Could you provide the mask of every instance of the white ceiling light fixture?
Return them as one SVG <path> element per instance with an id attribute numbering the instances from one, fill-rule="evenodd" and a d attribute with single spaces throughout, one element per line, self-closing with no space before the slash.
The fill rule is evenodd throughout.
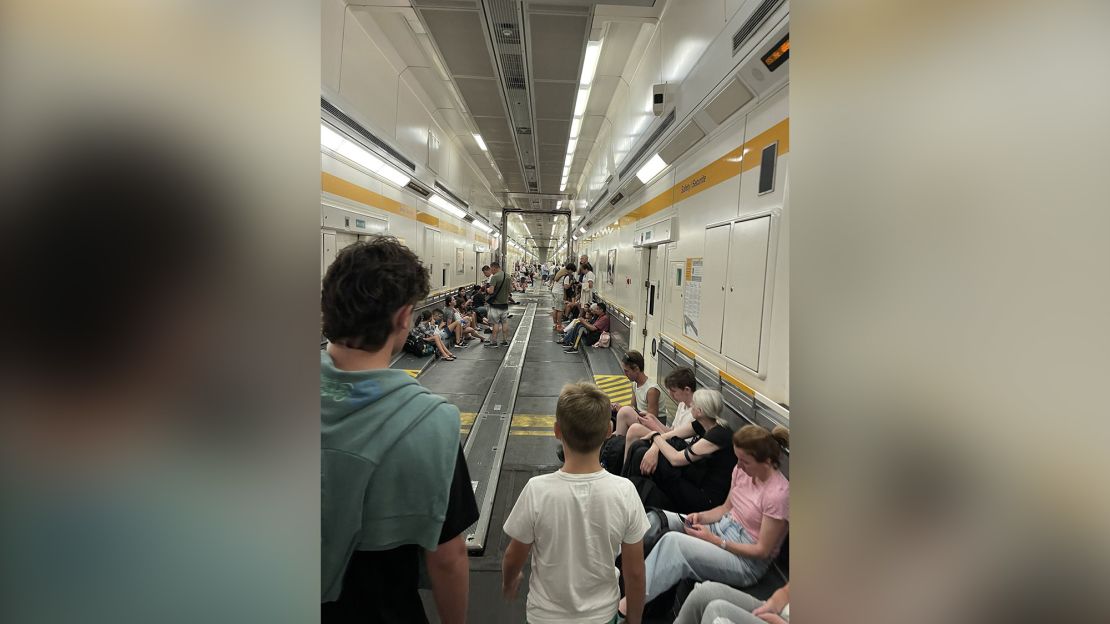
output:
<path id="1" fill-rule="evenodd" d="M 487 147 L 483 139 L 480 134 L 475 133 L 472 135 L 481 150 L 484 152 L 488 151 Z"/>
<path id="2" fill-rule="evenodd" d="M 657 153 L 638 170 L 636 175 L 642 183 L 646 184 L 667 166 L 667 165 Z"/>
<path id="3" fill-rule="evenodd" d="M 591 41 L 587 44 L 583 64 L 582 74 L 580 80 L 580 84 L 584 86 L 591 85 L 600 56 L 601 46 L 602 41 Z"/>
<path id="4" fill-rule="evenodd" d="M 586 231 L 585 227 L 580 227 L 579 229 L 580 233 L 585 234 L 586 232 Z"/>
<path id="5" fill-rule="evenodd" d="M 476 227 L 483 231 L 487 233 L 491 233 L 493 228 L 488 225 L 482 221 L 476 219 L 473 223 Z"/>
<path id="6" fill-rule="evenodd" d="M 466 212 L 461 209 L 439 194 L 433 194 L 427 199 L 431 204 L 460 219 L 466 216 Z"/>
<path id="7" fill-rule="evenodd" d="M 386 179 L 397 186 L 404 186 L 408 184 L 411 178 L 399 169 L 375 156 L 369 151 L 357 143 L 347 138 L 321 122 L 321 146 L 343 157 L 361 167 Z"/>
<path id="8" fill-rule="evenodd" d="M 571 140 L 575 140 L 579 135 L 582 123 L 582 117 L 575 117 L 572 121 L 570 136 Z"/>

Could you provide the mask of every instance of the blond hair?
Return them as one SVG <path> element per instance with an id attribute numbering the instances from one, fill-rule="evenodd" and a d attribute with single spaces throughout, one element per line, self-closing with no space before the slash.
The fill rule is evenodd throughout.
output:
<path id="1" fill-rule="evenodd" d="M 775 467 L 779 467 L 781 454 L 785 449 L 789 448 L 789 430 L 779 424 L 771 431 L 759 425 L 746 425 L 738 430 L 733 436 L 733 445 L 751 455 L 758 462 L 762 463 L 770 460 Z"/>
<path id="2" fill-rule="evenodd" d="M 563 441 L 569 449 L 581 453 L 597 452 L 608 435 L 611 413 L 609 398 L 595 385 L 585 382 L 565 384 L 558 398 L 555 417 L 561 431 Z"/>
<path id="3" fill-rule="evenodd" d="M 705 417 L 713 419 L 719 425 L 727 425 L 727 422 L 721 415 L 723 400 L 721 393 L 715 390 L 707 388 L 703 388 L 695 390 L 692 396 L 692 403 L 694 407 L 698 408 Z"/>

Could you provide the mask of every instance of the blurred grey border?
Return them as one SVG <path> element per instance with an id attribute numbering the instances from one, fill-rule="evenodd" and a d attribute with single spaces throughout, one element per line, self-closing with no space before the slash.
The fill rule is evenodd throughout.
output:
<path id="1" fill-rule="evenodd" d="M 17 0 L 0 4 L 0 195 L 4 278 L 0 429 L 0 622 L 310 622 L 319 618 L 318 302 L 319 94 L 319 4 L 284 0 L 217 2 L 191 0 L 71 2 Z"/>
<path id="2" fill-rule="evenodd" d="M 1110 376 L 1110 216 L 1107 180 L 1110 3 L 1106 2 L 793 1 L 791 121 L 792 274 L 792 614 L 798 622 L 1034 622 L 1108 621 L 1103 585 L 1108 564 L 1107 428 L 1104 389 Z"/>

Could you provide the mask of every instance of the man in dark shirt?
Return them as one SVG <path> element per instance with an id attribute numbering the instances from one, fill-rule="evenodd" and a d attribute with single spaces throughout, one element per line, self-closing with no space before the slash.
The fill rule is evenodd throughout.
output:
<path id="1" fill-rule="evenodd" d="M 400 351 L 408 335 L 414 304 L 428 296 L 429 276 L 417 257 L 393 237 L 376 236 L 343 249 L 329 268 L 322 283 L 323 332 L 329 343 L 321 353 L 321 528 L 322 622 L 395 624 L 428 622 L 418 590 L 419 558 L 424 557 L 440 621 L 451 624 L 465 622 L 469 585 L 469 569 L 464 532 L 479 516 L 459 438 L 459 409 L 427 391 L 404 371 L 389 368 L 391 356 Z"/>
<path id="2" fill-rule="evenodd" d="M 508 340 L 510 327 L 508 309 L 510 300 L 509 293 L 511 289 L 508 278 L 498 262 L 491 262 L 490 267 L 493 272 L 487 289 L 489 295 L 488 304 L 488 317 L 493 329 L 491 340 L 484 346 L 489 347 L 498 347 L 498 334 L 501 333 L 501 339 L 500 346 L 509 346 Z"/>

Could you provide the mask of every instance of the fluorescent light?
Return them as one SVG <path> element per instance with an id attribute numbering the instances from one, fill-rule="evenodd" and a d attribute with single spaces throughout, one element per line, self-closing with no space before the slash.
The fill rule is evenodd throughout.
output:
<path id="1" fill-rule="evenodd" d="M 480 220 L 474 220 L 473 224 L 484 232 L 488 233 L 492 232 L 492 227 L 491 227 Z"/>
<path id="2" fill-rule="evenodd" d="M 583 85 L 589 85 L 593 80 L 600 55 L 602 41 L 597 41 L 588 43 L 585 53 L 581 78 L 580 83 Z"/>
<path id="3" fill-rule="evenodd" d="M 466 216 L 466 213 L 443 197 L 437 194 L 432 194 L 428 201 L 437 207 L 460 219 Z"/>
<path id="4" fill-rule="evenodd" d="M 398 186 L 404 186 L 408 184 L 411 178 L 396 168 L 388 164 L 383 164 L 378 173 L 386 178 L 391 182 Z"/>
<path id="5" fill-rule="evenodd" d="M 579 229 L 580 233 L 584 234 L 586 233 L 586 229 L 584 227 L 580 227 Z"/>
<path id="6" fill-rule="evenodd" d="M 371 171 L 377 171 L 384 163 L 364 149 L 353 142 L 345 139 L 336 150 L 340 155 Z"/>
<path id="7" fill-rule="evenodd" d="M 566 188 L 566 180 L 565 180 L 561 183 L 560 188 L 560 192 L 564 192 Z"/>
<path id="8" fill-rule="evenodd" d="M 570 132 L 570 139 L 577 139 L 581 128 L 582 122 L 582 117 L 576 117 L 572 120 L 572 124 Z"/>
<path id="9" fill-rule="evenodd" d="M 480 134 L 474 133 L 473 137 L 482 151 L 488 151 L 485 143 L 483 139 Z"/>
<path id="10" fill-rule="evenodd" d="M 335 152 L 345 139 L 339 134 L 326 125 L 321 122 L 321 145 Z"/>
<path id="11" fill-rule="evenodd" d="M 567 152 L 568 155 L 572 155 L 575 151 L 577 140 L 575 139 L 570 139 L 568 143 Z"/>
<path id="12" fill-rule="evenodd" d="M 648 183 L 656 175 L 666 167 L 666 163 L 662 160 L 658 154 L 656 154 L 644 164 L 636 174 L 642 183 Z"/>
<path id="13" fill-rule="evenodd" d="M 572 238 L 572 240 L 577 241 L 577 235 L 573 235 Z"/>
<path id="14" fill-rule="evenodd" d="M 577 95 L 575 105 L 573 116 L 576 117 L 580 117 L 584 114 L 586 107 L 590 90 L 589 88 L 580 88 Z"/>

